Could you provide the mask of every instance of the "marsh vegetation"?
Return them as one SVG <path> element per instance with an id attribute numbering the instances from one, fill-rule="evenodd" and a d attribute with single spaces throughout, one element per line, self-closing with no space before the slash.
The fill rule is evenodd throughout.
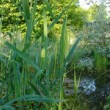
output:
<path id="1" fill-rule="evenodd" d="M 0 3 L 0 69 L 0 110 L 110 110 L 110 48 L 110 19 L 106 15 L 104 4 L 97 5 L 95 4 L 87 10 L 82 9 L 78 4 L 78 0 L 73 1 L 67 0 L 62 0 L 58 1 L 54 0 L 1 0 Z"/>

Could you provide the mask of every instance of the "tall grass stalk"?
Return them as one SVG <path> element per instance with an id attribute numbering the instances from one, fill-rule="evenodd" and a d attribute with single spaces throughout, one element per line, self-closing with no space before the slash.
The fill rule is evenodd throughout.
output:
<path id="1" fill-rule="evenodd" d="M 67 49 L 65 49 L 69 46 L 66 45 L 66 42 L 68 42 L 67 39 L 66 30 L 67 32 L 66 27 L 66 18 L 65 16 L 62 28 L 62 32 L 60 42 L 60 52 L 59 56 L 60 66 L 60 71 L 59 69 L 60 73 L 60 99 L 64 98 L 63 97 L 63 78 L 65 71 L 64 69 L 63 71 L 64 66 L 64 62 L 66 55 L 67 50 L 66 52 Z M 60 102 L 59 105 L 59 110 L 62 110 L 62 106 Z"/>
<path id="2" fill-rule="evenodd" d="M 26 23 L 27 29 L 25 38 L 25 42 L 23 51 L 27 51 L 25 50 L 28 49 L 30 45 L 31 41 L 31 37 L 34 25 L 35 21 L 35 16 L 36 10 L 37 0 L 34 0 L 34 6 L 32 8 L 32 12 L 30 12 L 29 0 L 24 0 L 26 1 L 22 0 L 23 11 L 24 15 L 23 13 Z"/>

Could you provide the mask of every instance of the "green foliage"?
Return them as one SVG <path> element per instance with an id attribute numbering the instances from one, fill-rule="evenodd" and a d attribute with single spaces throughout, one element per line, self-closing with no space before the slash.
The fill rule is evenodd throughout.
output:
<path id="1" fill-rule="evenodd" d="M 41 17 L 43 17 L 43 22 L 41 23 L 43 28 L 41 28 L 43 32 L 39 37 L 41 39 L 37 39 L 33 40 L 32 37 L 35 24 L 37 28 L 37 24 L 41 19 L 37 21 L 35 20 L 39 18 L 40 17 L 36 15 L 37 11 L 36 10 L 37 1 L 35 0 L 34 1 L 32 6 L 30 10 L 29 2 L 28 0 L 24 1 L 22 0 L 20 6 L 24 8 L 21 11 L 21 13 L 24 18 L 26 26 L 26 36 L 22 37 L 18 35 L 16 30 L 15 33 L 5 34 L 4 33 L 2 37 L 0 37 L 1 40 L 3 37 L 2 44 L 3 48 L 1 53 L 0 54 L 1 55 L 0 62 L 1 63 L 0 68 L 2 75 L 1 73 L 2 76 L 0 80 L 2 84 L 1 90 L 0 93 L 1 102 L 0 103 L 1 107 L 0 109 L 9 109 L 13 110 L 17 108 L 18 110 L 23 109 L 32 109 L 37 108 L 42 110 L 43 109 L 48 109 L 52 110 L 58 108 L 59 110 L 63 109 L 64 94 L 63 89 L 63 81 L 66 70 L 66 65 L 70 60 L 78 43 L 80 39 L 80 38 L 77 39 L 71 50 L 69 50 L 69 46 L 67 42 L 68 37 L 67 34 L 67 18 L 64 14 L 70 6 L 72 4 L 70 4 L 60 12 L 60 14 L 54 18 L 52 20 L 49 24 L 47 24 L 48 18 L 48 13 L 54 16 L 54 15 L 55 14 L 50 11 L 49 3 L 45 0 L 43 3 L 42 8 L 43 12 L 40 16 Z M 51 41 L 50 43 L 50 40 L 48 36 L 50 30 L 55 27 L 54 26 L 62 17 L 62 29 L 61 34 L 60 41 Z M 10 38 L 7 40 L 8 36 Z M 21 41 L 18 43 L 19 39 Z M 4 51 L 6 48 L 6 52 Z"/>
<path id="2" fill-rule="evenodd" d="M 98 9 L 98 5 L 94 5 L 90 7 L 87 11 L 87 19 L 89 22 L 94 21 L 95 18 L 93 17 L 96 16 L 96 15 Z"/>
<path id="3" fill-rule="evenodd" d="M 2 0 L 0 6 L 0 13 L 2 20 L 2 32 L 14 31 L 18 29 L 23 33 L 26 31 L 26 26 L 25 22 L 27 22 L 26 19 L 28 19 L 29 21 L 32 11 L 33 2 L 31 1 L 29 1 L 29 5 L 24 5 L 24 7 L 21 5 L 20 5 L 22 0 L 20 2 L 19 0 L 17 1 L 6 0 L 4 1 Z M 67 1 L 53 1 L 55 0 L 47 2 L 47 7 L 48 5 L 47 11 L 48 9 L 48 15 L 47 19 L 49 23 L 53 21 L 52 20 L 56 18 L 56 16 L 60 14 L 63 9 L 70 3 L 72 3 L 69 9 L 64 13 L 66 14 L 68 19 L 67 21 L 67 25 L 69 25 L 73 26 L 78 29 L 83 27 L 84 22 L 85 24 L 86 18 L 85 11 L 84 11 L 81 9 L 76 5 L 78 1 L 74 1 L 74 2 L 69 0 Z M 37 12 L 35 15 L 35 22 L 33 33 L 37 37 L 39 37 L 41 35 L 42 31 L 43 20 L 42 19 L 43 2 L 38 1 L 37 8 L 36 6 Z M 56 23 L 59 25 L 55 25 L 55 31 L 57 31 L 57 33 L 60 33 L 59 28 L 61 31 L 61 25 L 63 20 L 62 16 L 59 21 Z M 27 3 L 23 1 L 24 4 Z M 21 9 L 21 13 L 19 12 Z M 28 7 L 25 7 L 26 6 Z"/>
<path id="4" fill-rule="evenodd" d="M 13 4 L 12 3 L 10 0 L 3 0 L 5 1 L 2 0 L 0 4 L 0 8 L 1 12 L 0 10 L 0 16 L 2 20 L 2 32 L 14 31 L 18 29 L 23 29 L 21 30 L 22 32 L 25 28 L 23 27 L 25 27 L 24 20 L 19 11 L 18 7 L 17 7 Z"/>

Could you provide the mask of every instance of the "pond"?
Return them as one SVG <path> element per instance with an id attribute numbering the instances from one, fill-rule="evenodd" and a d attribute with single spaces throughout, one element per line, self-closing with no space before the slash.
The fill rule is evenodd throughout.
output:
<path id="1" fill-rule="evenodd" d="M 103 110 L 103 108 L 106 103 L 106 99 L 110 92 L 110 83 L 105 84 L 99 87 L 97 87 L 96 80 L 95 82 L 94 78 L 90 77 L 82 77 L 79 82 L 77 93 L 77 94 L 81 95 L 79 94 L 82 94 L 85 101 L 85 99 L 87 100 L 87 104 L 90 108 L 90 110 Z M 65 90 L 65 94 L 66 96 L 70 96 L 74 95 L 75 91 L 74 90 L 74 83 L 73 79 L 67 78 L 65 78 L 64 84 Z"/>

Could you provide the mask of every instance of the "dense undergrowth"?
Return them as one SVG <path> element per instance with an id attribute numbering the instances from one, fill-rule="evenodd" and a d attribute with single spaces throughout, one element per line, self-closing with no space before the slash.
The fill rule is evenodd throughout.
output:
<path id="1" fill-rule="evenodd" d="M 108 82 L 109 77 L 110 57 L 110 46 L 109 42 L 110 38 L 109 31 L 109 25 L 104 21 L 99 22 L 99 21 L 91 23 L 87 25 L 83 25 L 83 28 L 80 30 L 71 30 L 68 21 L 68 17 L 67 12 L 68 10 L 74 2 L 72 0 L 69 4 L 64 7 L 60 13 L 54 12 L 51 11 L 52 7 L 47 0 L 45 0 L 42 2 L 35 0 L 29 2 L 29 0 L 21 0 L 19 5 L 19 0 L 17 2 L 13 1 L 13 5 L 18 13 L 21 13 L 22 19 L 17 18 L 15 21 L 15 17 L 10 15 L 13 19 L 13 23 L 18 23 L 18 24 L 12 24 L 11 28 L 14 28 L 10 31 L 4 24 L 4 22 L 8 24 L 8 19 L 6 17 L 1 19 L 1 21 L 3 20 L 2 28 L 3 26 L 3 33 L 1 27 L 0 40 L 0 110 L 25 110 L 23 109 L 30 110 L 86 110 L 90 110 L 87 99 L 83 97 L 85 94 L 77 94 L 80 80 L 80 75 L 91 76 L 97 81 L 97 85 L 100 86 Z M 75 93 L 70 96 L 66 96 L 64 86 L 65 78 L 69 76 L 74 82 L 73 88 Z M 19 22 L 22 27 L 22 21 L 25 28 L 19 27 L 19 26 Z M 74 39 L 71 38 L 70 33 L 71 31 L 72 36 L 75 36 Z M 106 104 L 107 108 L 109 107 L 109 100 Z M 55 26 L 60 26 L 57 31 Z M 2 12 L 2 18 L 4 13 L 6 12 Z M 60 25 L 57 24 L 60 20 Z M 41 6 L 35 7 L 40 4 Z M 5 28 L 9 31 L 6 32 Z M 38 16 L 35 16 L 37 12 Z M 51 16 L 51 22 L 49 19 Z M 23 34 L 21 31 L 23 28 Z M 82 25 L 82 20 L 80 25 Z M 103 81 L 100 83 L 101 79 Z M 85 101 L 82 103 L 83 99 Z"/>

